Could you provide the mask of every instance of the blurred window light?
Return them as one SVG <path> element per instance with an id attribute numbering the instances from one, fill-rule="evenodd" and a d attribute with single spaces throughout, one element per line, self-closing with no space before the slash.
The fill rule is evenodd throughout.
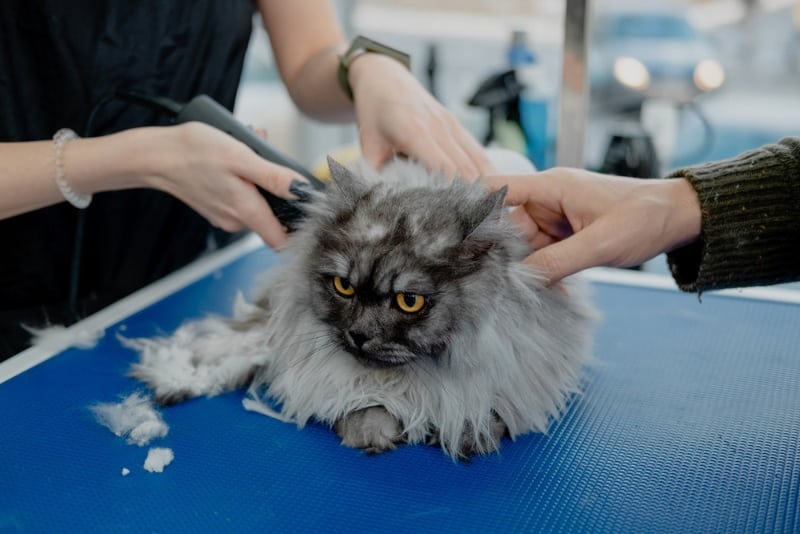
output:
<path id="1" fill-rule="evenodd" d="M 696 86 L 702 91 L 710 91 L 719 88 L 725 82 L 725 74 L 724 69 L 718 61 L 712 60 L 704 60 L 697 65 L 694 71 L 693 78 Z"/>
<path id="2" fill-rule="evenodd" d="M 648 70 L 644 64 L 636 58 L 630 57 L 620 57 L 615 60 L 613 68 L 614 78 L 621 84 L 635 90 L 642 91 L 648 87 L 650 82 L 650 76 Z"/>

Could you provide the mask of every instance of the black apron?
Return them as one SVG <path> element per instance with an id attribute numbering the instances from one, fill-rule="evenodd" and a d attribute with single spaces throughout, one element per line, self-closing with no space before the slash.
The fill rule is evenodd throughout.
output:
<path id="1" fill-rule="evenodd" d="M 130 88 L 183 101 L 203 92 L 233 110 L 255 9 L 252 0 L 145 0 L 129 1 L 99 0 L 1 0 L 0 5 L 0 142 L 50 139 L 57 130 L 67 126 L 83 136 L 96 136 L 140 126 L 166 124 L 170 119 L 152 110 L 116 100 L 97 106 L 114 88 Z M 28 346 L 29 334 L 20 325 L 70 324 L 188 263 L 206 249 L 211 238 L 223 243 L 231 237 L 213 229 L 206 221 L 181 202 L 163 193 L 144 189 L 95 194 L 79 229 L 79 211 L 66 202 L 0 221 L 0 361 Z M 97 105 L 96 114 L 87 133 L 89 115 Z"/>

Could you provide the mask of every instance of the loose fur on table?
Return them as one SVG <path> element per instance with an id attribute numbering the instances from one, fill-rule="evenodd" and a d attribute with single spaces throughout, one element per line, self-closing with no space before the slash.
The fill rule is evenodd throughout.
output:
<path id="1" fill-rule="evenodd" d="M 279 417 L 302 426 L 312 419 L 331 425 L 347 445 L 375 452 L 394 448 L 397 443 L 437 442 L 453 458 L 495 451 L 502 436 L 545 431 L 552 419 L 559 417 L 570 394 L 578 391 L 582 367 L 589 357 L 592 311 L 585 286 L 577 279 L 549 288 L 520 261 L 530 250 L 508 219 L 503 204 L 505 190 L 489 193 L 479 184 L 432 175 L 416 163 L 397 159 L 378 174 L 362 164 L 351 171 L 331 161 L 332 183 L 304 207 L 309 216 L 283 253 L 285 261 L 267 273 L 268 277 L 254 304 L 239 302 L 232 318 L 210 317 L 184 324 L 171 337 L 125 341 L 142 354 L 131 374 L 151 386 L 158 401 L 169 403 L 200 395 L 212 395 L 250 383 L 250 402 L 270 401 L 280 407 Z"/>
<path id="2" fill-rule="evenodd" d="M 99 403 L 92 405 L 90 409 L 99 423 L 108 428 L 117 436 L 126 437 L 128 442 L 140 446 L 148 445 L 152 440 L 166 436 L 169 430 L 160 413 L 156 410 L 150 397 L 139 392 L 135 392 L 115 403 Z"/>

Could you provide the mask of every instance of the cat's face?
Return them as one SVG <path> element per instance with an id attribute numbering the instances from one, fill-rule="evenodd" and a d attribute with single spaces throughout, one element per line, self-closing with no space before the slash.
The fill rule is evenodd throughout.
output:
<path id="1" fill-rule="evenodd" d="M 384 184 L 368 185 L 338 168 L 337 183 L 330 187 L 313 227 L 313 251 L 308 269 L 312 308 L 319 319 L 331 328 L 335 339 L 362 363 L 382 367 L 399 366 L 420 358 L 438 358 L 443 354 L 452 336 L 471 322 L 491 300 L 491 282 L 498 258 L 497 236 L 492 227 L 500 212 L 504 192 L 486 194 L 478 185 L 457 183 L 427 187 L 408 188 Z"/>

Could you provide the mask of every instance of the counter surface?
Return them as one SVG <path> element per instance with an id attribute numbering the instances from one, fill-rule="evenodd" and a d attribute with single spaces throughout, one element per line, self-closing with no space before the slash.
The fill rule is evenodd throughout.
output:
<path id="1" fill-rule="evenodd" d="M 503 442 L 500 453 L 457 464 L 433 446 L 404 446 L 388 454 L 371 456 L 343 447 L 330 429 L 314 423 L 302 429 L 242 409 L 243 391 L 200 399 L 161 410 L 171 432 L 150 445 L 173 448 L 176 460 L 159 475 L 142 470 L 147 448 L 130 445 L 94 421 L 88 408 L 92 403 L 113 401 L 142 387 L 124 374 L 137 355 L 121 346 L 116 336 L 146 336 L 173 331 L 182 321 L 211 312 L 229 314 L 237 290 L 248 291 L 258 273 L 277 261 L 274 253 L 250 245 L 194 273 L 196 281 L 162 285 L 158 296 L 135 300 L 143 308 L 129 315 L 119 307 L 97 346 L 90 350 L 68 349 L 52 357 L 33 350 L 0 365 L 0 531 L 48 532 L 129 531 L 433 531 L 600 532 L 799 531 L 800 523 L 800 304 L 708 294 L 701 300 L 672 290 L 594 281 L 595 300 L 604 317 L 595 334 L 597 363 L 586 371 L 584 393 L 571 401 L 567 413 L 546 435 L 534 434 Z"/>

